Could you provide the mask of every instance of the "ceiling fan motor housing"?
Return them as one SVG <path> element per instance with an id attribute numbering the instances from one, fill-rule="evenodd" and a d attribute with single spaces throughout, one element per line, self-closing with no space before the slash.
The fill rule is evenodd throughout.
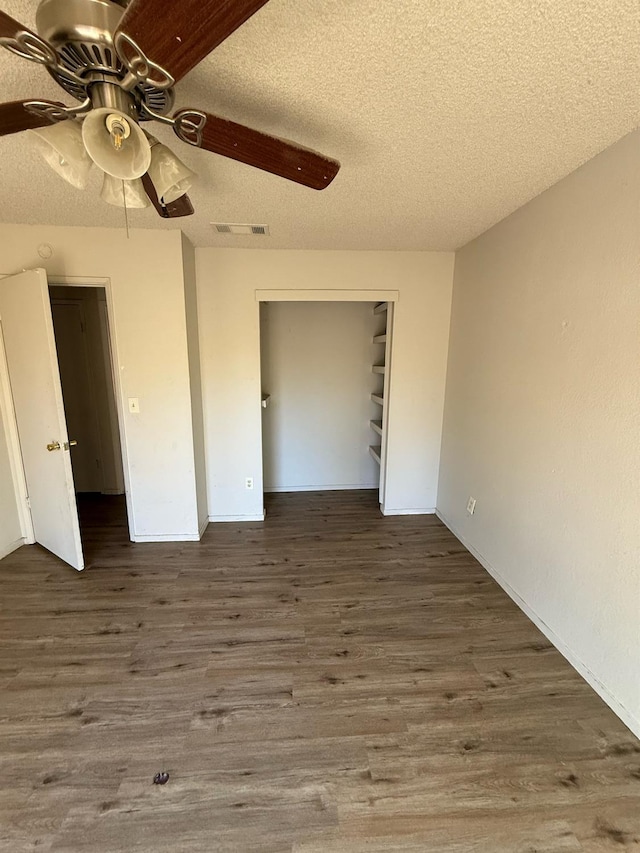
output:
<path id="1" fill-rule="evenodd" d="M 86 98 L 92 84 L 98 81 L 116 83 L 127 74 L 115 48 L 113 37 L 124 12 L 124 4 L 110 0 L 41 0 L 36 13 L 36 25 L 38 34 L 53 46 L 63 67 L 86 82 L 84 86 L 64 76 L 56 74 L 55 70 L 50 71 L 53 77 L 70 95 L 81 101 Z M 134 97 L 155 112 L 163 115 L 168 113 L 173 106 L 174 96 L 172 89 L 159 89 L 147 83 L 139 83 L 134 90 Z"/>

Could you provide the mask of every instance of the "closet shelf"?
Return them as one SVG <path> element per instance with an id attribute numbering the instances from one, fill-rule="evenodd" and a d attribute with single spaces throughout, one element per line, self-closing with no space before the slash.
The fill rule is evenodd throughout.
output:
<path id="1" fill-rule="evenodd" d="M 382 407 L 384 404 L 384 400 L 382 396 L 372 393 L 371 396 L 371 400 Z"/>
<path id="2" fill-rule="evenodd" d="M 383 365 L 375 365 L 373 366 L 372 367 L 372 372 L 376 374 L 380 374 L 384 375 L 385 373 L 385 366 Z"/>
<path id="3" fill-rule="evenodd" d="M 384 302 L 379 304 L 374 307 L 374 314 L 380 314 L 386 312 L 388 308 L 388 303 Z"/>
<path id="4" fill-rule="evenodd" d="M 379 445 L 369 446 L 369 452 L 372 457 L 376 460 L 378 464 L 381 464 L 381 446 Z"/>
<path id="5" fill-rule="evenodd" d="M 377 433 L 378 433 L 381 437 L 383 433 L 382 428 L 382 420 L 370 420 L 370 427 Z"/>
<path id="6" fill-rule="evenodd" d="M 373 336 L 372 342 L 376 344 L 385 344 L 387 340 L 387 335 L 385 334 L 381 334 L 374 337 Z"/>

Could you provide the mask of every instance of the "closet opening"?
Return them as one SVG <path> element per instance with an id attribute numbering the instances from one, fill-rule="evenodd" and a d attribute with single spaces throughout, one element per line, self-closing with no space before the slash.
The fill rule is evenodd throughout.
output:
<path id="1" fill-rule="evenodd" d="M 392 303 L 367 301 L 278 301 L 260 301 L 260 340 L 262 399 L 263 480 L 267 513 L 270 493 L 282 492 L 369 490 L 373 500 L 384 506 L 388 409 L 390 386 Z"/>
<path id="2" fill-rule="evenodd" d="M 95 540 L 96 531 L 108 527 L 112 540 L 130 542 L 121 442 L 117 411 L 109 320 L 105 287 L 91 286 L 49 285 L 49 291 L 58 362 L 70 447 L 73 475 L 83 547 L 86 557 L 91 559 L 98 545 L 105 545 Z"/>

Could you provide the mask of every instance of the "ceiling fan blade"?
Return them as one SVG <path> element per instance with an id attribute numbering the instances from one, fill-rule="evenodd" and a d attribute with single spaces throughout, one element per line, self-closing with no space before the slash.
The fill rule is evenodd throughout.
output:
<path id="1" fill-rule="evenodd" d="M 27 110 L 24 105 L 31 101 L 14 101 L 0 104 L 0 136 L 8 135 L 26 130 L 47 126 L 56 122 L 56 119 L 51 118 L 43 113 L 36 114 Z M 58 102 L 46 101 L 38 101 L 38 103 L 42 103 L 50 104 L 52 108 L 58 108 L 65 109 L 64 105 Z"/>
<path id="2" fill-rule="evenodd" d="M 187 194 L 184 195 L 173 201 L 163 206 L 165 211 L 165 218 L 175 218 L 187 216 L 194 214 L 194 208 Z"/>
<path id="3" fill-rule="evenodd" d="M 0 10 L 0 45 L 20 57 L 52 68 L 58 66 L 58 57 L 51 44 L 10 16 Z"/>
<path id="4" fill-rule="evenodd" d="M 173 116 L 176 122 L 174 129 L 180 139 L 207 150 L 236 160 L 317 190 L 327 188 L 339 170 L 340 165 L 337 161 L 292 142 L 257 131 L 231 121 L 213 115 L 191 110 L 181 110 Z M 193 132 L 194 117 L 201 120 L 199 131 Z M 181 116 L 184 122 L 181 126 Z"/>
<path id="5" fill-rule="evenodd" d="M 27 33 L 30 35 L 35 35 L 33 32 L 16 20 L 0 10 L 0 38 L 14 39 L 21 33 Z"/>
<path id="6" fill-rule="evenodd" d="M 147 172 L 142 177 L 143 186 L 153 206 L 162 218 L 177 218 L 194 214 L 194 209 L 190 200 L 186 194 L 171 202 L 165 205 L 158 197 L 152 180 Z"/>
<path id="7" fill-rule="evenodd" d="M 208 54 L 265 4 L 269 0 L 182 0 L 178 3 L 171 4 L 170 12 L 166 0 L 131 0 L 117 30 L 130 37 L 148 58 L 168 72 L 177 81 L 181 79 Z"/>

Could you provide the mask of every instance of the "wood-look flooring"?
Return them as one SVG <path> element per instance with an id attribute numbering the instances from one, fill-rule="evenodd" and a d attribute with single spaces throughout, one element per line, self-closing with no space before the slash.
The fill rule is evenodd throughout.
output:
<path id="1" fill-rule="evenodd" d="M 640 849 L 640 744 L 435 517 L 382 518 L 373 492 L 271 495 L 266 523 L 210 525 L 201 543 L 129 544 L 119 499 L 85 504 L 83 534 L 90 567 L 79 575 L 36 546 L 22 548 L 0 563 L 0 850 L 50 853 L 149 851 L 155 853 L 379 853 L 389 851 L 468 853 L 557 853 Z M 152 784 L 159 770 L 171 774 L 167 785 Z"/>

